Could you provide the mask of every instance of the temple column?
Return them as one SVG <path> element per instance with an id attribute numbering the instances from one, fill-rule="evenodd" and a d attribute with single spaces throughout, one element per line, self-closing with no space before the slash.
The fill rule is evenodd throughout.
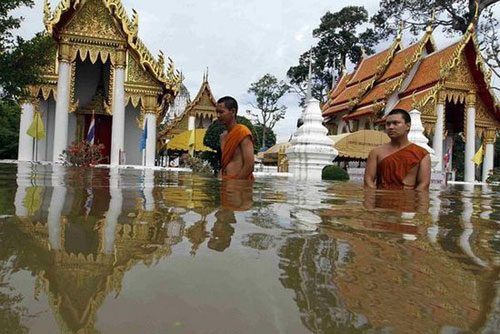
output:
<path id="1" fill-rule="evenodd" d="M 114 77 L 112 107 L 113 114 L 112 121 L 112 138 L 110 156 L 110 165 L 115 166 L 120 165 L 120 156 L 124 149 L 125 110 L 125 91 L 124 86 L 125 78 L 126 56 L 126 51 L 123 47 L 117 50 L 116 57 L 116 61 L 114 65 Z"/>
<path id="2" fill-rule="evenodd" d="M 483 164 L 482 177 L 482 182 L 486 182 L 490 172 L 494 167 L 494 146 L 496 138 L 496 128 L 491 128 L 486 130 L 484 141 L 485 147 Z"/>
<path id="3" fill-rule="evenodd" d="M 53 189 L 48 212 L 47 224 L 48 226 L 49 242 L 52 250 L 59 250 L 61 246 L 61 240 L 60 236 L 61 232 L 61 217 L 65 202 L 67 190 L 67 187 L 63 183 L 65 173 L 65 169 L 61 166 L 53 166 L 52 185 Z"/>
<path id="4" fill-rule="evenodd" d="M 476 96 L 474 92 L 469 92 L 467 97 L 466 110 L 466 127 L 465 150 L 464 175 L 464 182 L 475 182 L 475 165 L 472 160 L 475 154 L 475 141 L 476 137 L 475 124 L 476 108 L 475 110 L 476 100 Z"/>
<path id="5" fill-rule="evenodd" d="M 146 103 L 145 104 L 145 121 L 147 121 L 148 127 L 147 132 L 145 160 L 145 167 L 155 167 L 156 147 L 156 120 L 157 104 L 157 100 L 156 96 L 145 96 Z"/>
<path id="6" fill-rule="evenodd" d="M 33 161 L 33 138 L 28 135 L 27 132 L 33 120 L 34 114 L 34 105 L 26 100 L 22 105 L 22 110 L 20 120 L 19 136 L 18 157 L 18 161 Z"/>
<path id="7" fill-rule="evenodd" d="M 438 171 L 442 171 L 443 167 L 443 146 L 444 120 L 445 100 L 445 96 L 443 92 L 440 92 L 438 102 L 436 106 L 436 111 L 437 117 L 435 125 L 433 141 L 433 148 L 437 161 L 435 168 Z"/>
<path id="8" fill-rule="evenodd" d="M 57 128 L 54 132 L 53 149 L 53 153 L 52 162 L 62 161 L 60 156 L 67 147 L 68 135 L 68 116 L 70 104 L 71 78 L 71 70 L 70 45 L 64 40 L 60 42 L 59 53 L 58 76 L 57 91 L 57 95 L 55 117 L 55 123 Z"/>
<path id="9" fill-rule="evenodd" d="M 195 123 L 196 117 L 194 116 L 189 116 L 188 123 L 188 130 L 194 130 L 195 128 Z"/>

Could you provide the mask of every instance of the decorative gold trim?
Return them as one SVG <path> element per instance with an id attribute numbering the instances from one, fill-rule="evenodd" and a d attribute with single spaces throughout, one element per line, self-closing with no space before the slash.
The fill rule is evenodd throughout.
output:
<path id="1" fill-rule="evenodd" d="M 76 111 L 79 105 L 79 100 L 75 99 L 76 83 L 76 63 L 72 62 L 70 66 L 70 100 L 69 113 L 72 113 Z"/>
<path id="2" fill-rule="evenodd" d="M 59 44 L 58 60 L 64 62 L 70 63 L 72 61 L 71 57 L 71 53 L 72 49 L 70 44 L 68 43 L 70 42 L 65 39 L 62 39 Z"/>
<path id="3" fill-rule="evenodd" d="M 484 143 L 487 144 L 493 144 L 496 142 L 497 134 L 497 129 L 495 128 L 487 128 L 484 134 Z"/>
<path id="4" fill-rule="evenodd" d="M 105 100 L 105 103 L 104 108 L 107 114 L 112 115 L 113 111 L 114 91 L 115 72 L 115 68 L 114 66 L 110 66 L 110 71 L 108 89 L 108 99 L 107 103 Z"/>
<path id="5" fill-rule="evenodd" d="M 473 91 L 469 91 L 466 98 L 466 108 L 468 108 L 475 107 L 477 102 L 476 93 Z"/>

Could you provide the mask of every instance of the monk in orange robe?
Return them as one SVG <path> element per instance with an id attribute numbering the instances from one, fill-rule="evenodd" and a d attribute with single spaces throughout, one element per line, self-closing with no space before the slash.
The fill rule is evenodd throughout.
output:
<path id="1" fill-rule="evenodd" d="M 409 115 L 406 111 L 399 109 L 395 109 L 390 112 L 386 119 L 386 131 L 391 141 L 372 150 L 369 155 L 366 164 L 364 182 L 366 188 L 389 189 L 397 190 L 402 189 L 428 190 L 430 184 L 431 166 L 430 157 L 427 151 L 419 146 L 408 141 L 408 134 L 411 124 L 411 119 Z"/>
<path id="2" fill-rule="evenodd" d="M 237 124 L 236 117 L 238 106 L 236 100 L 231 97 L 223 97 L 217 102 L 216 109 L 218 116 L 218 120 L 226 127 L 226 131 L 221 136 L 221 141 L 222 157 L 220 175 L 223 178 L 230 179 L 253 180 L 254 160 L 254 150 L 252 134 L 248 128 L 241 124 Z"/>

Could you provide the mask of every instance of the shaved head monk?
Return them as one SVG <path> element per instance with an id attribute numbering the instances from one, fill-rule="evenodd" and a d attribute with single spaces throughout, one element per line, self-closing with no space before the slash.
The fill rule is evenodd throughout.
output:
<path id="1" fill-rule="evenodd" d="M 401 189 L 428 190 L 430 182 L 431 170 L 431 161 L 427 150 L 413 143 L 409 143 L 408 136 L 411 124 L 411 119 L 409 114 L 405 110 L 399 109 L 394 109 L 387 115 L 386 122 L 386 131 L 391 141 L 372 150 L 369 154 L 365 170 L 364 183 L 366 188 L 389 189 Z"/>
<path id="2" fill-rule="evenodd" d="M 220 137 L 221 142 L 222 156 L 220 176 L 225 179 L 234 179 L 253 180 L 254 160 L 254 149 L 252 133 L 246 126 L 237 123 L 236 118 L 238 107 L 237 101 L 231 97 L 227 96 L 219 99 L 216 105 L 216 110 L 219 122 L 225 126 L 226 130 Z"/>

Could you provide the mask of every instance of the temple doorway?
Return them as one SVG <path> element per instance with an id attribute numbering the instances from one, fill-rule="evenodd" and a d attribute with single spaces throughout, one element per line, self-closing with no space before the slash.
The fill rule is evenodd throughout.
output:
<path id="1" fill-rule="evenodd" d="M 443 162 L 445 171 L 455 173 L 454 178 L 460 181 L 464 179 L 464 153 L 465 149 L 464 136 L 464 122 L 465 106 L 463 102 L 446 101 L 445 108 L 445 140 L 443 148 Z"/>
<path id="2" fill-rule="evenodd" d="M 95 117 L 95 138 L 94 142 L 96 145 L 100 144 L 104 145 L 103 155 L 103 159 L 100 163 L 110 164 L 111 135 L 112 123 L 112 116 L 97 114 Z M 85 119 L 84 128 L 84 138 L 86 141 L 92 117 L 93 116 L 88 114 L 84 115 Z"/>

